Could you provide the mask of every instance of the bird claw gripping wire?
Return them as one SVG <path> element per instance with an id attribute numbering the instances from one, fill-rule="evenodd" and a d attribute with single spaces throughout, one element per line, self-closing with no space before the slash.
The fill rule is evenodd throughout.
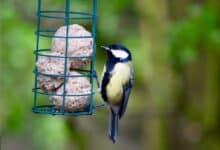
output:
<path id="1" fill-rule="evenodd" d="M 107 106 L 107 103 L 103 102 L 101 103 L 96 104 L 92 107 L 94 108 L 97 108 Z"/>
<path id="2" fill-rule="evenodd" d="M 99 92 L 100 94 L 101 90 L 99 79 L 96 71 L 94 71 L 94 76 L 96 80 L 98 90 L 97 88 L 97 92 Z"/>
<path id="3" fill-rule="evenodd" d="M 97 85 L 97 92 L 99 92 L 100 94 L 101 90 L 99 79 L 96 71 L 94 71 L 94 77 L 96 81 Z M 100 107 L 107 106 L 107 103 L 103 102 L 102 103 L 94 104 L 93 108 L 99 108 Z"/>

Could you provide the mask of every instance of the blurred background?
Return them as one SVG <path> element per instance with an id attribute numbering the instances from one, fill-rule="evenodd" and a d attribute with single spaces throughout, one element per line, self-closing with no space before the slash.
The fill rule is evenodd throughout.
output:
<path id="1" fill-rule="evenodd" d="M 36 27 L 36 19 L 37 1 L 23 0 L 0 0 L 0 150 L 6 150 L 65 150 L 91 150 L 102 149 L 109 150 L 113 149 L 140 150 L 220 150 L 220 144 L 220 48 L 220 0 L 214 0 L 107 0 L 98 0 L 97 37 L 97 46 L 96 69 L 100 75 L 105 59 L 105 55 L 99 46 L 112 43 L 120 43 L 127 46 L 132 51 L 135 74 L 135 84 L 130 99 L 126 114 L 120 122 L 118 143 L 113 145 L 107 136 L 108 118 L 108 108 L 100 108 L 95 110 L 94 115 L 81 117 L 69 117 L 32 114 L 31 110 L 33 103 L 33 95 L 32 90 L 34 83 L 34 76 L 32 72 L 34 65 L 34 57 L 33 53 L 36 43 L 36 38 L 34 34 Z M 44 9 L 63 9 L 65 1 L 51 0 L 42 0 Z M 91 0 L 71 0 L 75 3 L 72 9 L 89 10 L 91 6 Z M 56 22 L 43 22 L 49 26 L 57 26 Z M 95 101 L 101 101 L 100 95 L 96 94 Z M 50 45 L 50 41 L 45 41 L 44 45 Z"/>

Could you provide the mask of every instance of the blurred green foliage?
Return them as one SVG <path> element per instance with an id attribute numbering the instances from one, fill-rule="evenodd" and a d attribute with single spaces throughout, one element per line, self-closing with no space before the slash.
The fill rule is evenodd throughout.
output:
<path id="1" fill-rule="evenodd" d="M 0 112 L 1 120 L 3 128 L 8 132 L 12 131 L 13 132 L 18 129 L 22 129 L 24 117 L 29 111 L 28 105 L 32 103 L 26 99 L 31 99 L 32 95 L 30 92 L 33 83 L 32 76 L 32 70 L 31 65 L 33 65 L 33 61 L 31 49 L 33 49 L 33 45 L 35 44 L 34 39 L 33 33 L 34 23 L 29 23 L 23 20 L 13 7 L 11 7 L 10 1 L 1 4 L 1 30 L 2 34 L 1 39 L 1 74 L 1 86 L 2 84 L 1 99 L 2 99 Z"/>
<path id="2" fill-rule="evenodd" d="M 198 55 L 202 49 L 209 51 L 212 50 L 217 51 L 219 54 L 220 41 L 219 18 L 218 13 L 216 10 L 209 8 L 205 7 L 201 7 L 197 5 L 189 7 L 189 8 L 187 12 L 187 16 L 181 19 L 180 21 L 172 23 L 172 25 L 170 29 L 171 34 L 170 39 L 170 57 L 171 61 L 175 68 L 179 69 L 180 68 L 185 66 L 183 65 L 190 63 L 194 60 L 195 60 Z"/>

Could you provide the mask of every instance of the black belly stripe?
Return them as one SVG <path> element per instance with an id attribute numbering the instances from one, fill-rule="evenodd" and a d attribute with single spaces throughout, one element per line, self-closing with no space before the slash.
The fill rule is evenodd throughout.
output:
<path id="1" fill-rule="evenodd" d="M 111 76 L 111 74 L 110 74 L 114 67 L 117 61 L 118 60 L 112 59 L 108 59 L 106 65 L 106 72 L 105 72 L 102 80 L 101 89 L 101 93 L 102 97 L 104 100 L 104 101 L 108 102 L 107 93 L 106 88 L 110 80 Z"/>
<path id="2" fill-rule="evenodd" d="M 102 98 L 105 99 L 103 100 L 107 102 L 108 101 L 107 96 L 106 87 L 110 80 L 110 74 L 108 73 L 104 73 L 104 74 L 102 81 L 101 88 L 101 92 Z"/>

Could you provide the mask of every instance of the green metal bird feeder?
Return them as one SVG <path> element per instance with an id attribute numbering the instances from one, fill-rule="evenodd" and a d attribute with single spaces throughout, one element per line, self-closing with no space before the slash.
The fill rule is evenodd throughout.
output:
<path id="1" fill-rule="evenodd" d="M 35 67 L 34 71 L 35 77 L 35 82 L 33 90 L 34 96 L 33 112 L 42 114 L 63 115 L 75 116 L 84 115 L 92 115 L 94 107 L 93 101 L 94 89 L 94 78 L 98 84 L 98 82 L 96 73 L 94 67 L 94 63 L 96 43 L 96 0 L 84 0 L 83 3 L 90 3 L 91 7 L 91 10 L 87 12 L 78 10 L 72 9 L 72 7 L 74 0 L 64 0 L 65 8 L 62 10 L 48 10 L 43 7 L 43 0 L 37 0 L 38 5 L 37 10 L 37 29 L 35 33 L 36 35 L 36 49 L 34 50 L 35 60 Z M 45 41 L 49 39 L 52 43 L 52 47 L 44 47 Z M 62 28 L 53 27 L 58 21 L 62 21 Z M 85 26 L 90 29 L 88 31 L 82 26 L 82 22 L 85 22 Z"/>

